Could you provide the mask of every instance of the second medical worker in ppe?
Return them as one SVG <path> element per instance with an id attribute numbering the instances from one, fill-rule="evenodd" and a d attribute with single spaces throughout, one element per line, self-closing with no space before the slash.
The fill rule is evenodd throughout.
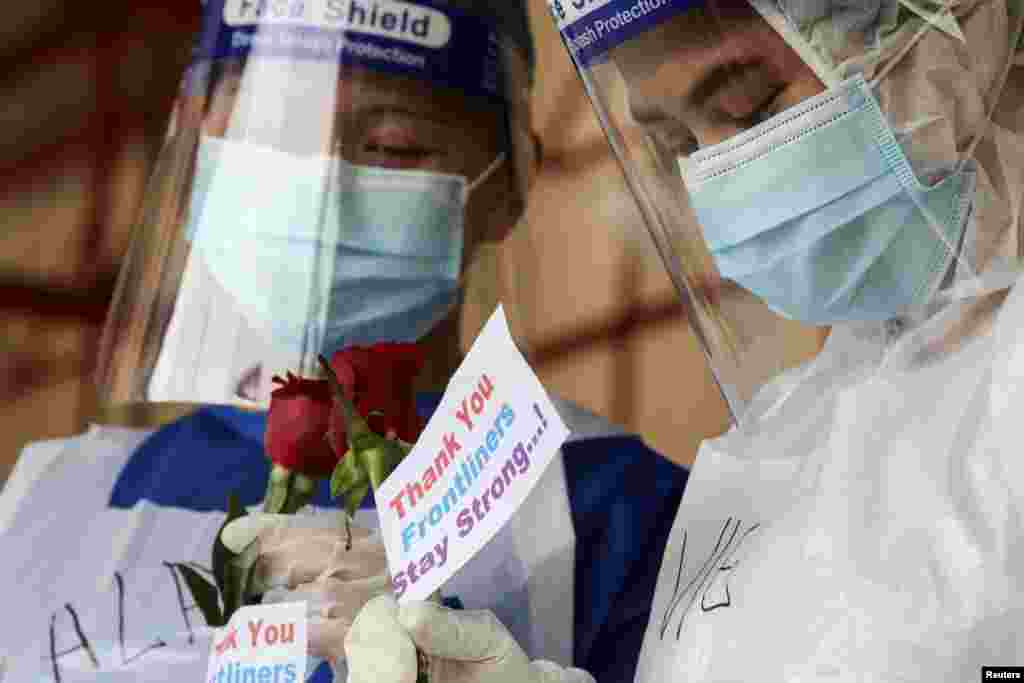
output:
<path id="1" fill-rule="evenodd" d="M 208 573 L 211 548 L 232 491 L 253 509 L 264 495 L 269 468 L 264 452 L 265 412 L 274 374 L 315 375 L 317 356 L 354 344 L 415 341 L 426 351 L 427 365 L 416 383 L 422 417 L 428 418 L 476 330 L 470 320 L 490 316 L 498 301 L 472 295 L 489 275 L 486 245 L 506 238 L 520 217 L 537 159 L 528 119 L 532 49 L 524 3 L 509 0 L 296 2 L 210 0 L 173 124 L 153 176 L 104 338 L 102 379 L 110 401 L 204 403 L 201 409 L 156 431 L 97 426 L 78 438 L 32 445 L 23 453 L 0 498 L 0 583 L 7 615 L 0 627 L 7 681 L 200 681 L 210 649 L 210 634 L 184 582 L 181 564 Z M 539 665 L 570 677 L 575 664 L 610 682 L 632 676 L 654 587 L 656 566 L 687 474 L 645 447 L 640 440 L 561 400 L 555 404 L 573 434 L 514 520 L 444 586 L 443 596 L 499 615 Z M 312 680 L 345 679 L 344 636 L 364 601 L 391 588 L 381 542 L 361 530 L 339 568 L 328 566 L 345 537 L 304 520 L 338 519 L 334 513 L 296 517 L 296 526 L 252 525 L 223 540 L 240 548 L 259 535 L 258 575 L 266 598 L 311 601 L 310 654 L 328 660 Z M 365 529 L 377 524 L 370 499 L 355 519 Z M 332 507 L 325 481 L 312 502 L 317 510 Z M 516 303 L 503 297 L 513 323 Z M 510 273 L 530 266 L 505 263 Z"/>
<path id="2" fill-rule="evenodd" d="M 1024 473 L 1020 408 L 1024 403 L 1024 291 L 1019 288 L 1024 187 L 1024 4 L 1017 0 L 694 1 L 634 0 L 588 3 L 551 0 L 552 13 L 705 350 L 735 420 L 730 432 L 702 444 L 663 558 L 636 679 L 643 683 L 678 681 L 968 681 L 982 677 L 982 667 L 1024 665 Z M 410 657 L 393 643 L 414 643 L 434 655 L 432 679 L 441 682 L 544 680 L 524 670 L 521 648 L 494 618 L 426 604 L 398 605 L 386 596 L 373 599 L 359 614 L 346 642 L 352 681 L 410 682 Z M 817 358 L 764 383 L 745 371 L 747 355 L 771 315 L 832 328 Z"/>

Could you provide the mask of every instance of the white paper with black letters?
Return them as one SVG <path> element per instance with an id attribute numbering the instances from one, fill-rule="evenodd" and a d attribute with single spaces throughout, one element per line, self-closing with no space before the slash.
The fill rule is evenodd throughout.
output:
<path id="1" fill-rule="evenodd" d="M 705 653 L 693 649 L 690 635 L 701 630 L 703 619 L 720 619 L 742 601 L 743 596 L 737 593 L 735 575 L 743 564 L 745 554 L 756 540 L 765 523 L 790 500 L 797 461 L 743 461 L 713 452 L 704 452 L 692 471 L 663 556 L 652 610 L 636 676 L 637 683 L 663 683 L 674 680 L 688 667 L 698 666 Z"/>

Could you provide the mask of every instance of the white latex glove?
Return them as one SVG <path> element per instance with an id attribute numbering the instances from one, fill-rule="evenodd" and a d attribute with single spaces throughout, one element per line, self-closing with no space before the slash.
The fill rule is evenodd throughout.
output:
<path id="1" fill-rule="evenodd" d="M 488 610 L 453 610 L 432 602 L 411 602 L 402 606 L 389 594 L 371 599 L 357 616 L 345 640 L 349 676 L 348 683 L 417 683 L 417 647 L 429 658 L 429 683 L 596 683 L 591 675 L 580 669 L 563 667 L 544 660 L 531 661 L 501 622 Z"/>
<path id="2" fill-rule="evenodd" d="M 254 592 L 263 593 L 263 604 L 306 601 L 308 606 L 308 649 L 312 657 L 328 660 L 335 669 L 344 656 L 344 640 L 357 614 L 370 599 L 393 591 L 384 546 L 377 532 L 352 525 L 352 548 L 346 549 L 347 537 L 341 513 L 322 515 L 287 515 L 253 514 L 238 519 L 226 526 L 221 535 L 222 543 L 233 552 L 240 552 L 253 542 L 259 543 L 259 553 L 253 569 L 252 583 Z"/>

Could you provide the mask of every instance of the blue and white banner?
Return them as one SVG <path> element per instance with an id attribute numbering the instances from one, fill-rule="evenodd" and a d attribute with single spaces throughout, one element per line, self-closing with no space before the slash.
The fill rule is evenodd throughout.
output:
<path id="1" fill-rule="evenodd" d="M 704 4 L 702 0 L 547 0 L 565 44 L 582 68 L 605 61 L 608 51 L 677 15 Z"/>
<path id="2" fill-rule="evenodd" d="M 498 36 L 494 27 L 483 18 L 431 0 L 209 0 L 204 10 L 204 24 L 195 55 L 196 61 L 254 56 L 333 61 L 401 75 L 413 76 L 465 91 L 469 94 L 504 99 L 502 69 Z"/>

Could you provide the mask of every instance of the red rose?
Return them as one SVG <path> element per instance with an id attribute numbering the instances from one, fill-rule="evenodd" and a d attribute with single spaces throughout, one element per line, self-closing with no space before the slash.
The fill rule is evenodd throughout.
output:
<path id="1" fill-rule="evenodd" d="M 389 430 L 394 430 L 399 438 L 407 442 L 414 442 L 423 428 L 423 423 L 416 410 L 413 382 L 423 367 L 424 359 L 416 344 L 380 343 L 369 347 L 349 347 L 338 352 L 331 358 L 331 367 L 337 375 L 343 386 L 354 386 L 356 411 L 365 418 L 373 431 L 385 436 Z M 353 378 L 353 385 L 346 385 L 346 378 Z"/>
<path id="2" fill-rule="evenodd" d="M 328 381 L 300 378 L 288 372 L 287 379 L 273 378 L 280 386 L 272 392 L 264 444 L 266 452 L 272 462 L 293 472 L 313 478 L 329 477 L 339 460 L 325 438 L 330 425 L 333 406 Z M 338 375 L 344 386 L 345 379 L 343 375 Z"/>
<path id="3" fill-rule="evenodd" d="M 272 393 L 264 444 L 266 452 L 273 463 L 295 473 L 316 479 L 330 476 L 339 459 L 348 451 L 347 437 L 341 416 L 333 407 L 329 383 L 325 380 L 305 379 L 288 373 L 286 379 L 273 378 L 279 386 Z M 416 411 L 413 382 L 423 365 L 422 355 L 414 344 L 387 343 L 366 347 L 350 347 L 335 354 L 331 361 L 331 367 L 357 410 L 374 432 L 385 436 L 392 429 L 403 441 L 414 442 L 424 426 Z"/>

